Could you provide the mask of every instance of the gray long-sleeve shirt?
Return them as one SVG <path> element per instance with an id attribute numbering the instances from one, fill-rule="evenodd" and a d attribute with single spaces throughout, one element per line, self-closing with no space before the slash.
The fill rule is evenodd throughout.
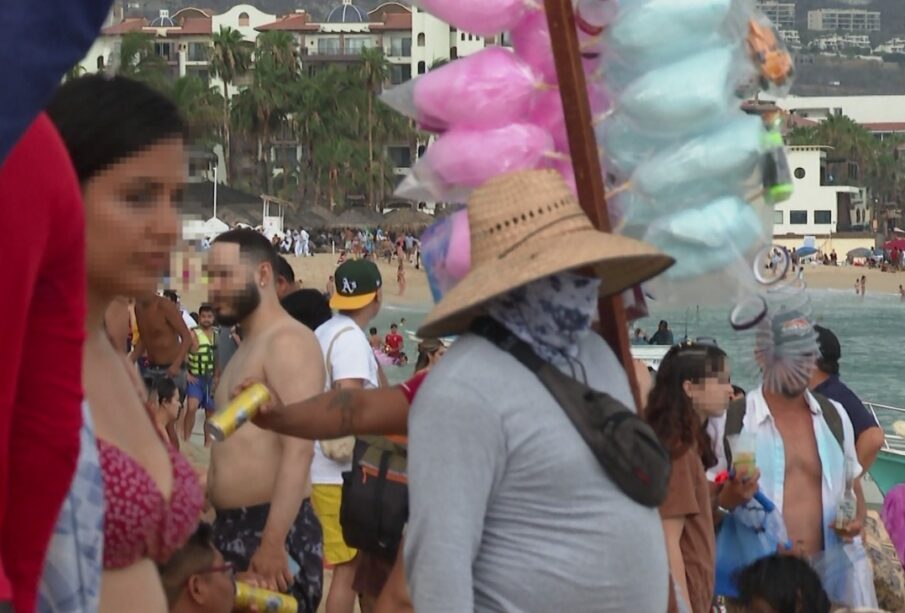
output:
<path id="1" fill-rule="evenodd" d="M 406 536 L 405 557 L 407 575 L 416 611 L 433 613 L 478 611 L 533 612 L 661 612 L 667 610 L 668 568 L 663 533 L 657 510 L 640 506 L 624 495 L 608 478 L 567 417 L 535 376 L 509 355 L 479 337 L 464 336 L 450 350 L 419 391 L 409 417 L 409 474 L 411 517 Z M 632 406 L 631 396 L 625 375 L 610 348 L 595 334 L 584 341 L 579 359 L 587 371 L 588 384 Z"/>

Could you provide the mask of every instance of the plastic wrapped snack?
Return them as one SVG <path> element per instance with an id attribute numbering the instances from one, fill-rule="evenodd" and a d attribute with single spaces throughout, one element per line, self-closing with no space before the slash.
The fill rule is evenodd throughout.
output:
<path id="1" fill-rule="evenodd" d="M 396 190 L 398 196 L 416 200 L 427 200 L 451 202 L 466 202 L 471 191 L 493 177 L 512 171 L 540 168 L 554 151 L 553 139 L 548 132 L 532 124 L 512 124 L 504 127 L 489 130 L 453 129 L 440 136 L 428 149 L 426 155 L 414 166 L 412 175 Z"/>
<path id="2" fill-rule="evenodd" d="M 791 87 L 791 82 L 794 75 L 794 66 L 791 55 L 777 29 L 766 16 L 758 12 L 749 19 L 746 42 L 750 57 L 754 64 L 759 78 L 759 86 L 773 95 L 780 97 L 787 95 Z"/>
<path id="3" fill-rule="evenodd" d="M 432 71 L 402 85 L 388 90 L 381 96 L 381 100 L 399 112 L 416 120 L 422 129 L 441 133 L 454 126 L 472 128 L 495 128 L 524 119 L 535 104 L 535 98 L 541 94 L 542 83 L 530 67 L 509 50 L 498 47 L 491 47 Z"/>
<path id="4" fill-rule="evenodd" d="M 615 104 L 625 116 L 648 131 L 653 131 L 665 135 L 679 135 L 702 130 L 721 121 L 741 103 L 734 93 L 744 65 L 737 61 L 738 56 L 730 45 L 706 50 L 649 72 L 627 86 L 625 90 L 616 96 Z"/>
<path id="5" fill-rule="evenodd" d="M 749 179 L 758 169 L 763 156 L 766 134 L 761 120 L 756 116 L 740 115 L 706 133 L 664 149 L 637 167 L 631 179 L 632 189 L 649 198 L 671 200 L 675 203 L 676 192 L 691 191 L 696 198 L 703 199 L 732 190 Z"/>
<path id="6" fill-rule="evenodd" d="M 764 236 L 765 230 L 757 213 L 748 203 L 736 196 L 727 196 L 704 206 L 685 210 L 655 221 L 644 236 L 644 241 L 655 246 L 665 253 L 676 259 L 676 264 L 666 272 L 665 276 L 673 279 L 690 278 L 725 268 L 731 263 L 745 258 L 747 253 L 757 246 Z"/>
<path id="7" fill-rule="evenodd" d="M 434 300 L 437 302 L 468 273 L 470 266 L 470 237 L 467 210 L 462 209 L 434 223 L 421 236 L 421 247 L 422 259 Z"/>
<path id="8" fill-rule="evenodd" d="M 513 50 L 548 83 L 557 83 L 556 67 L 552 47 L 552 42 L 545 11 L 534 11 L 529 13 L 510 31 Z M 600 49 L 598 44 L 588 47 L 587 51 L 581 55 L 584 68 L 586 74 L 594 74 L 600 69 Z"/>
<path id="9" fill-rule="evenodd" d="M 460 30 L 482 36 L 492 36 L 512 29 L 526 13 L 537 10 L 538 4 L 524 0 L 415 0 L 414 4 Z"/>

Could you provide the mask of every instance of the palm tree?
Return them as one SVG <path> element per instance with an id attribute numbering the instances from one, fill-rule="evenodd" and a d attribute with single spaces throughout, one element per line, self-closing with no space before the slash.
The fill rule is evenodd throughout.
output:
<path id="1" fill-rule="evenodd" d="M 116 59 L 116 72 L 121 75 L 142 81 L 158 89 L 165 89 L 166 77 L 166 62 L 155 52 L 153 38 L 150 34 L 139 32 L 130 32 L 123 35 L 119 45 L 119 53 Z"/>
<path id="2" fill-rule="evenodd" d="M 76 64 L 64 75 L 64 83 L 78 78 L 86 74 L 87 70 L 80 64 Z"/>
<path id="3" fill-rule="evenodd" d="M 236 30 L 221 26 L 220 32 L 213 34 L 213 45 L 210 52 L 210 67 L 213 75 L 220 78 L 223 83 L 223 116 L 222 131 L 224 159 L 229 177 L 233 177 L 230 131 L 230 102 L 229 88 L 238 78 L 246 74 L 251 66 L 251 51 L 244 41 L 242 34 Z"/>
<path id="4" fill-rule="evenodd" d="M 218 142 L 217 136 L 224 123 L 224 112 L 223 97 L 216 87 L 209 86 L 197 76 L 189 75 L 175 80 L 170 95 L 189 125 L 193 138 L 207 146 L 211 147 Z"/>
<path id="5" fill-rule="evenodd" d="M 368 202 L 371 207 L 375 206 L 373 177 L 374 173 L 374 98 L 379 94 L 388 78 L 389 72 L 389 65 L 381 48 L 364 48 L 361 53 L 361 76 L 364 82 L 367 101 L 368 158 Z"/>

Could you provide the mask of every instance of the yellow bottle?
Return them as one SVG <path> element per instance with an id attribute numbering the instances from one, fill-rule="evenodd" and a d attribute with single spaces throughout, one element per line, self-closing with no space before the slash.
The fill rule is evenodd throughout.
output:
<path id="1" fill-rule="evenodd" d="M 253 587 L 241 582 L 237 582 L 235 608 L 240 609 L 247 609 L 255 605 L 260 613 L 297 613 L 298 607 L 297 601 L 291 596 L 274 592 L 260 588 Z"/>
<path id="2" fill-rule="evenodd" d="M 262 406 L 270 400 L 270 393 L 265 385 L 258 383 L 247 388 L 232 400 L 227 407 L 210 418 L 206 427 L 207 436 L 217 441 L 222 441 L 229 437 L 240 427 L 255 416 Z"/>

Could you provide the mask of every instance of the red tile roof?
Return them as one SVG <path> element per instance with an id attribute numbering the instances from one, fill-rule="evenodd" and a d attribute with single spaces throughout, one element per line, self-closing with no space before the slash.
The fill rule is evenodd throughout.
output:
<path id="1" fill-rule="evenodd" d="M 866 130 L 873 132 L 905 132 L 905 123 L 899 122 L 879 122 L 875 123 L 865 123 L 861 124 Z"/>
<path id="2" fill-rule="evenodd" d="M 370 24 L 370 29 L 374 31 L 399 30 L 410 31 L 412 27 L 412 17 L 411 13 L 402 14 L 398 13 L 387 13 L 385 23 L 374 23 Z"/>
<path id="3" fill-rule="evenodd" d="M 316 32 L 320 29 L 319 25 L 308 22 L 310 17 L 307 13 L 302 12 L 281 17 L 274 22 L 257 27 L 256 30 L 261 31 L 307 31 Z"/>
<path id="4" fill-rule="evenodd" d="M 170 35 L 178 36 L 181 35 L 208 35 L 212 33 L 212 18 L 187 18 L 183 23 L 181 28 L 174 32 L 170 32 Z"/>
<path id="5" fill-rule="evenodd" d="M 102 35 L 121 35 L 126 33 L 139 31 L 143 28 L 148 25 L 148 21 L 143 18 L 128 18 L 117 24 L 107 27 L 102 30 Z"/>

